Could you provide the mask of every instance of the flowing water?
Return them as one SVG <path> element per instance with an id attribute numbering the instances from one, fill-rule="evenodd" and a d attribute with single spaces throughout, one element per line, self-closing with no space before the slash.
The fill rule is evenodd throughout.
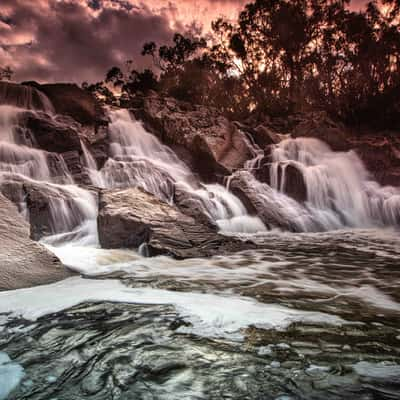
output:
<path id="1" fill-rule="evenodd" d="M 94 193 L 76 186 L 65 168 L 62 179 L 52 176 L 46 153 L 16 139 L 20 109 L 0 106 L 0 184 L 21 180 L 52 196 L 52 235 L 41 241 L 78 275 L 55 284 L 0 293 L 0 399 L 64 400 L 91 399 L 346 399 L 398 399 L 400 395 L 400 285 L 399 190 L 394 188 L 383 188 L 373 182 L 355 154 L 333 152 L 321 142 L 307 139 L 288 139 L 276 146 L 272 153 L 271 186 L 254 180 L 254 186 L 265 201 L 286 211 L 286 218 L 296 218 L 303 233 L 268 231 L 258 217 L 249 215 L 240 200 L 221 185 L 203 185 L 184 163 L 124 111 L 113 111 L 110 115 L 111 157 L 99 172 L 88 148 L 83 144 L 82 160 L 94 185 L 106 188 L 139 186 L 172 204 L 174 187 L 180 187 L 224 232 L 252 239 L 261 245 L 260 249 L 206 259 L 174 260 L 164 256 L 144 258 L 135 250 L 107 250 L 99 248 L 96 224 L 97 205 Z M 308 201 L 301 205 L 284 194 L 285 171 L 280 180 L 277 174 L 277 165 L 295 164 L 302 172 L 307 186 Z M 254 148 L 254 159 L 245 166 L 250 170 L 261 161 L 261 152 Z"/>

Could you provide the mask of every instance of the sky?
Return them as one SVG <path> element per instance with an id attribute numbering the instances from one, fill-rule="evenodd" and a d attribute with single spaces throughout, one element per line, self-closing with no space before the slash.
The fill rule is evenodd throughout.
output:
<path id="1" fill-rule="evenodd" d="M 95 82 L 103 79 L 107 70 L 114 65 L 121 66 L 128 59 L 133 60 L 135 67 L 139 69 L 150 65 L 150 60 L 139 55 L 144 42 L 168 43 L 175 31 L 183 32 L 187 31 L 206 32 L 210 29 L 211 21 L 221 16 L 233 20 L 248 1 L 244 0 L 0 0 L 0 66 L 10 66 L 15 72 L 14 81 L 33 80 L 40 82 Z"/>

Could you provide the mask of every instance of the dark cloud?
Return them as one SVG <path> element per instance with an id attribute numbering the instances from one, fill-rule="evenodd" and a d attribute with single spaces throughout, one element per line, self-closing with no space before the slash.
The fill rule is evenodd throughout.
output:
<path id="1" fill-rule="evenodd" d="M 94 81 L 102 78 L 109 67 L 123 63 L 127 59 L 134 59 L 141 67 L 147 62 L 139 55 L 143 42 L 151 40 L 164 43 L 172 34 L 169 22 L 164 15 L 155 15 L 145 8 L 138 10 L 132 7 L 128 8 L 115 2 L 114 6 L 98 7 L 92 0 L 90 8 L 87 3 L 72 1 L 43 1 L 27 2 L 23 0 L 2 0 L 0 8 L 3 24 L 0 23 L 0 65 L 11 64 L 16 72 L 15 78 L 19 80 L 34 79 L 41 81 Z"/>
<path id="2" fill-rule="evenodd" d="M 211 20 L 223 15 L 233 19 L 247 1 L 243 0 L 94 0 L 0 0 L 0 66 L 9 65 L 16 71 L 15 79 L 20 80 L 93 82 L 102 79 L 111 66 L 123 64 L 125 60 L 132 59 L 137 68 L 148 66 L 150 61 L 139 54 L 145 41 L 167 42 L 175 31 L 191 30 L 198 32 L 210 30 Z M 353 2 L 361 5 L 363 0 Z"/>

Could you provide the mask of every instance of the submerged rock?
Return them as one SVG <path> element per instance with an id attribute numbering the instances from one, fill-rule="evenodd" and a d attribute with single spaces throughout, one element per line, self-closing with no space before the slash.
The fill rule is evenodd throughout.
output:
<path id="1" fill-rule="evenodd" d="M 190 164 L 194 169 L 205 181 L 217 181 L 222 176 L 228 175 L 236 169 L 242 167 L 247 160 L 251 158 L 251 152 L 248 146 L 245 136 L 236 126 L 214 109 L 201 106 L 197 106 L 175 100 L 171 98 L 162 98 L 155 95 L 145 98 L 143 107 L 133 110 L 137 118 L 142 119 L 147 127 L 165 144 L 187 150 L 191 155 Z"/>
<path id="2" fill-rule="evenodd" d="M 57 257 L 49 252 L 45 247 L 33 241 L 29 238 L 29 226 L 18 212 L 16 208 L 7 198 L 0 193 L 0 290 L 8 290 L 51 283 L 65 278 L 70 274 L 62 266 Z"/>
<path id="3" fill-rule="evenodd" d="M 184 214 L 174 207 L 161 201 L 152 195 L 138 188 L 133 188 L 124 190 L 104 191 L 100 194 L 98 224 L 100 245 L 105 248 L 137 248 L 145 244 L 148 255 L 153 256 L 161 254 L 169 255 L 180 259 L 195 257 L 206 257 L 218 254 L 232 252 L 254 247 L 253 243 L 245 242 L 219 234 L 209 226 L 197 222 L 190 216 Z"/>

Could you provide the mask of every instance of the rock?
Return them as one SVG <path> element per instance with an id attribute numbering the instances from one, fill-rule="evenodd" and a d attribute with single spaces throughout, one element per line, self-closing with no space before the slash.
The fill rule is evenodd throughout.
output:
<path id="1" fill-rule="evenodd" d="M 294 199 L 299 202 L 303 202 L 307 201 L 307 187 L 302 173 L 296 165 L 292 164 L 282 165 L 282 164 L 278 166 L 278 184 L 281 185 L 282 179 L 284 179 L 282 190 L 283 192 Z"/>
<path id="2" fill-rule="evenodd" d="M 82 154 L 81 139 L 79 133 L 80 125 L 69 117 L 62 116 L 52 117 L 45 113 L 27 112 L 21 116 L 21 124 L 23 125 L 30 131 L 35 143 L 36 147 L 49 152 L 62 153 L 69 151 L 77 151 Z"/>
<path id="3" fill-rule="evenodd" d="M 277 169 L 277 184 L 280 191 L 299 202 L 303 202 L 307 201 L 307 187 L 302 173 L 295 163 L 282 162 L 275 166 Z M 271 173 L 272 163 L 263 163 L 254 173 L 256 178 L 261 182 L 271 185 Z"/>
<path id="4" fill-rule="evenodd" d="M 33 87 L 26 85 L 3 81 L 0 81 L 0 104 L 11 105 L 21 108 L 26 109 L 30 109 L 46 111 L 48 112 L 54 110 L 48 98 L 44 94 Z"/>
<path id="5" fill-rule="evenodd" d="M 289 231 L 298 231 L 299 229 L 296 225 L 289 220 L 282 205 L 275 198 L 273 189 L 268 185 L 257 181 L 253 175 L 249 171 L 241 170 L 243 171 L 238 171 L 231 177 L 229 187 L 232 192 L 238 197 L 239 197 L 250 213 L 258 215 L 258 216 L 267 227 L 277 227 Z"/>
<path id="6" fill-rule="evenodd" d="M 251 153 L 244 135 L 236 126 L 214 109 L 201 106 L 196 106 L 170 98 L 164 98 L 154 95 L 145 98 L 143 108 L 133 110 L 136 117 L 143 120 L 147 129 L 157 135 L 162 142 L 170 146 L 180 146 L 191 153 L 194 171 L 207 181 L 217 181 L 237 169 L 242 167 L 247 160 L 251 158 Z"/>
<path id="7" fill-rule="evenodd" d="M 137 188 L 111 191 L 103 191 L 100 196 L 98 221 L 99 239 L 103 248 L 137 248 L 145 243 L 149 256 L 165 254 L 181 259 L 195 257 L 207 257 L 218 254 L 227 253 L 254 247 L 253 243 L 245 242 L 219 234 L 208 226 L 198 223 L 191 217 L 183 214 L 175 207 L 162 202 L 152 195 Z"/>
<path id="8" fill-rule="evenodd" d="M 78 187 L 73 187 L 60 185 L 50 184 L 42 182 L 27 180 L 20 176 L 11 176 L 6 179 L 3 179 L 0 184 L 0 189 L 3 194 L 16 205 L 21 212 L 26 212 L 30 225 L 30 237 L 34 240 L 39 240 L 43 237 L 58 233 L 71 232 L 87 219 L 89 214 L 92 213 L 95 219 L 95 193 L 90 193 Z"/>
<path id="9" fill-rule="evenodd" d="M 59 83 L 49 84 L 39 85 L 38 89 L 48 97 L 54 106 L 56 113 L 70 116 L 71 117 L 83 125 L 96 126 L 101 124 L 104 117 L 103 111 L 92 94 L 84 90 L 75 84 Z"/>
<path id="10" fill-rule="evenodd" d="M 216 230 L 217 226 L 213 220 L 211 219 L 209 215 L 206 215 L 203 208 L 204 206 L 200 198 L 196 197 L 195 193 L 190 193 L 181 188 L 175 186 L 174 191 L 173 201 L 176 206 L 182 213 L 191 217 L 197 222 L 201 224 L 209 226 L 211 229 Z"/>
<path id="11" fill-rule="evenodd" d="M 57 257 L 49 252 L 45 247 L 33 241 L 29 238 L 29 226 L 23 219 L 15 207 L 10 201 L 0 194 L 0 290 L 9 290 L 51 283 L 65 278 L 70 275 L 67 270 L 63 268 Z"/>
<path id="12" fill-rule="evenodd" d="M 372 173 L 374 177 L 380 184 L 400 187 L 400 138 L 396 135 L 388 133 L 383 133 L 380 135 L 367 135 L 360 137 L 350 137 L 349 139 L 350 145 L 356 152 L 362 160 L 368 170 Z"/>
<path id="13" fill-rule="evenodd" d="M 270 145 L 279 143 L 281 140 L 281 135 L 274 131 L 270 128 L 268 126 L 260 125 L 259 125 L 252 131 L 252 135 L 255 142 L 258 146 L 262 149 Z"/>
<path id="14" fill-rule="evenodd" d="M 312 113 L 304 114 L 301 119 L 299 119 L 297 126 L 293 129 L 292 134 L 293 138 L 302 137 L 311 137 L 320 139 L 326 143 L 335 151 L 347 151 L 349 147 L 347 140 L 349 133 L 343 125 L 333 121 L 325 112 L 316 112 Z"/>

